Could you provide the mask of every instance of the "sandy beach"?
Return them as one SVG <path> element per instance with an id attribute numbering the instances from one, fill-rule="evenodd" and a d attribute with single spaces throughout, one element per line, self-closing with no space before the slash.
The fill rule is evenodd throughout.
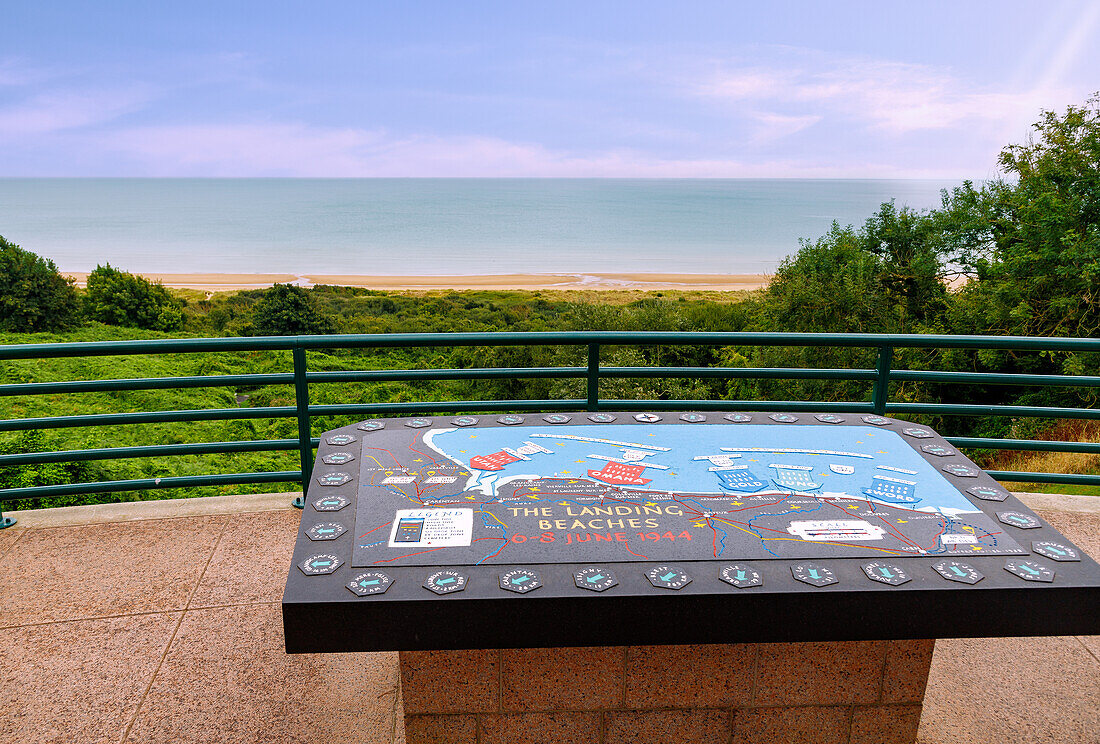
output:
<path id="1" fill-rule="evenodd" d="M 765 287 L 769 277 L 759 274 L 671 274 L 667 273 L 515 274 L 455 276 L 438 275 L 432 276 L 304 275 L 259 273 L 253 274 L 213 273 L 209 274 L 141 273 L 151 281 L 159 281 L 166 286 L 215 292 L 268 287 L 275 283 L 291 283 L 306 287 L 318 284 L 360 287 L 381 290 L 445 290 L 449 289 L 516 290 L 658 290 L 743 291 Z M 86 284 L 87 272 L 64 272 L 80 286 Z"/>

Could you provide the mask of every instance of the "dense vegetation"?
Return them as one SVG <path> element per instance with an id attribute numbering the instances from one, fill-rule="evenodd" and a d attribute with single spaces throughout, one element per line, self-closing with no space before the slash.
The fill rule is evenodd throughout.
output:
<path id="1" fill-rule="evenodd" d="M 755 293 L 382 292 L 344 287 L 275 285 L 272 289 L 213 294 L 167 289 L 109 266 L 98 267 L 81 293 L 51 263 L 0 238 L 0 344 L 200 336 L 523 330 L 809 331 L 974 334 L 1096 337 L 1100 331 L 1100 97 L 1080 107 L 1043 115 L 1030 142 L 1005 148 L 999 160 L 1005 177 L 975 187 L 971 182 L 944 194 L 941 208 L 919 212 L 886 202 L 861 226 L 834 225 L 827 234 L 802 246 L 780 266 L 766 291 Z M 229 352 L 216 354 L 39 360 L 0 365 L 0 383 L 58 380 L 284 372 L 292 366 L 287 352 Z M 104 412 L 292 405 L 295 391 L 289 386 L 0 397 L 0 419 Z M 0 454 L 155 443 L 291 438 L 297 435 L 293 420 L 252 420 L 62 429 L 0 435 Z M 514 347 L 310 351 L 309 364 L 313 370 L 552 366 L 584 364 L 580 348 Z M 162 461 L 142 459 L 0 468 L 0 488 L 49 483 L 296 468 L 293 452 L 231 456 L 191 456 Z M 873 351 L 832 348 L 696 347 L 604 348 L 602 363 L 627 366 L 874 367 Z M 492 381 L 313 385 L 314 403 L 583 397 L 583 381 L 506 379 Z M 867 383 L 751 380 L 608 380 L 600 390 L 604 398 L 868 400 Z M 1099 355 L 935 350 L 897 350 L 895 367 L 948 370 L 1099 374 Z M 1096 390 L 908 384 L 894 387 L 892 399 L 1095 407 Z M 954 434 L 1032 437 L 1055 424 L 1041 419 L 957 418 L 928 421 Z M 1051 437 L 1096 438 L 1096 428 L 1060 426 Z M 1061 467 L 1100 471 L 1099 457 L 1080 457 Z M 314 420 L 314 433 L 348 422 L 331 418 Z M 220 489 L 193 489 L 188 495 L 248 490 L 233 485 Z M 85 503 L 98 498 L 53 498 L 49 503 Z M 102 500 L 137 499 L 136 494 L 115 494 Z M 971 453 L 1003 466 L 991 453 Z"/>

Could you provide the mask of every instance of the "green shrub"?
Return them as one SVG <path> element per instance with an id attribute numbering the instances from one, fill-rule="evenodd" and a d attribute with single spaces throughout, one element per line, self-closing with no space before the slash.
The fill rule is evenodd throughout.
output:
<path id="1" fill-rule="evenodd" d="M 108 264 L 98 266 L 88 277 L 85 304 L 86 313 L 90 318 L 106 324 L 164 331 L 177 330 L 183 326 L 183 303 L 168 292 L 159 282 L 153 284 L 143 277 L 118 270 Z"/>
<path id="2" fill-rule="evenodd" d="M 60 330 L 73 326 L 79 319 L 79 304 L 72 280 L 62 277 L 53 261 L 25 250 L 0 236 L 0 331 L 30 333 Z"/>

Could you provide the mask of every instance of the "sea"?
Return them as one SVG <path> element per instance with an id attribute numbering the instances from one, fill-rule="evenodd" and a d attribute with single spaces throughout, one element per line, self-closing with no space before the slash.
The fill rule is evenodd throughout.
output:
<path id="1" fill-rule="evenodd" d="M 709 179 L 0 179 L 0 236 L 54 261 L 62 271 L 89 271 L 103 262 L 133 273 L 267 273 L 422 276 L 533 273 L 627 273 L 768 274 L 804 240 L 814 240 L 827 232 L 833 222 L 860 225 L 884 200 L 922 210 L 940 205 L 940 191 L 960 182 L 920 180 Z"/>

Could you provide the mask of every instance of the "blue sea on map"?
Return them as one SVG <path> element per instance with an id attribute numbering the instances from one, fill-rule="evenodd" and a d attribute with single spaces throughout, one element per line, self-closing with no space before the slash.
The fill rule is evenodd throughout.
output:
<path id="1" fill-rule="evenodd" d="M 800 489 L 809 494 L 841 493 L 866 500 L 864 491 L 877 476 L 917 483 L 914 494 L 918 501 L 905 504 L 906 508 L 950 514 L 979 511 L 897 433 L 891 430 L 869 426 L 798 425 L 723 425 L 627 425 L 613 424 L 588 426 L 462 429 L 435 429 L 424 438 L 431 447 L 462 466 L 470 468 L 470 457 L 521 447 L 526 442 L 538 444 L 553 454 L 531 453 L 529 461 L 510 462 L 499 471 L 474 470 L 466 489 L 479 490 L 489 497 L 501 483 L 527 476 L 588 477 L 588 470 L 599 470 L 609 458 L 624 460 L 624 449 L 643 451 L 634 445 L 656 446 L 656 427 L 661 427 L 660 444 L 670 451 L 655 450 L 633 463 L 666 466 L 668 470 L 646 466 L 642 477 L 652 480 L 639 489 L 685 493 L 735 493 L 722 488 L 712 460 L 694 458 L 702 456 L 730 456 L 732 465 L 746 465 L 754 476 L 768 483 L 766 490 L 793 490 L 776 485 L 779 471 L 771 465 L 812 467 L 806 474 L 821 487 Z M 851 474 L 839 474 L 829 469 L 832 464 L 851 467 Z M 794 449 L 822 452 L 826 449 L 836 454 L 814 454 L 785 451 Z M 625 445 L 580 440 L 575 437 L 609 440 Z"/>
<path id="2" fill-rule="evenodd" d="M 88 271 L 105 262 L 127 271 L 177 273 L 275 273 L 357 275 L 458 275 L 528 273 L 768 273 L 799 248 L 799 239 L 817 239 L 829 231 L 832 222 L 860 225 L 886 200 L 917 209 L 939 206 L 941 189 L 956 186 L 958 182 L 909 180 L 712 179 L 0 179 L 0 235 L 54 261 L 63 271 Z"/>

